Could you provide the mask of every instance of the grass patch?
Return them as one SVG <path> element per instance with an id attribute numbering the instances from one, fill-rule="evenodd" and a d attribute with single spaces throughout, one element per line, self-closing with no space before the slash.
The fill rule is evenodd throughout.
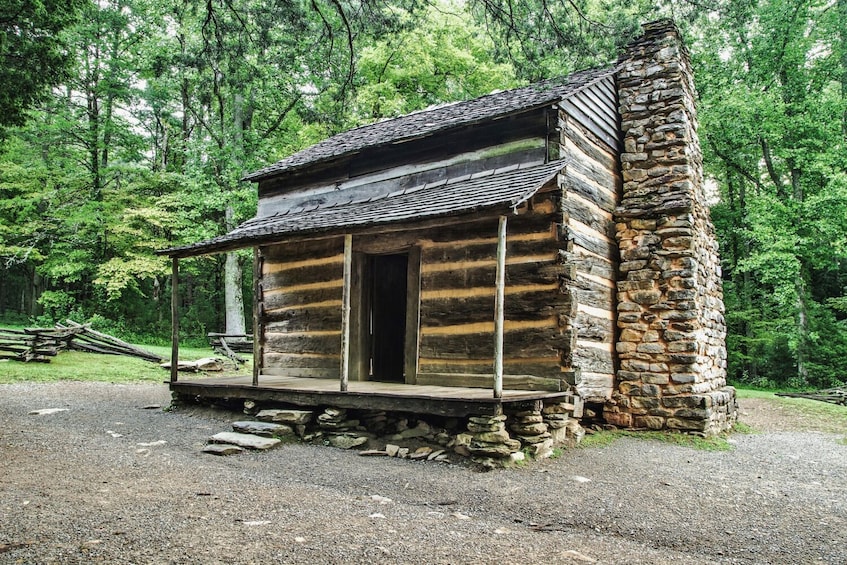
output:
<path id="1" fill-rule="evenodd" d="M 732 433 L 747 434 L 753 434 L 758 432 L 754 428 L 745 423 L 737 420 L 732 429 Z"/>
<path id="2" fill-rule="evenodd" d="M 737 396 L 740 400 L 749 399 L 759 399 L 767 402 L 785 413 L 787 418 L 794 418 L 805 429 L 815 429 L 835 433 L 843 433 L 847 428 L 847 406 L 839 405 L 816 400 L 776 396 L 773 392 L 747 389 L 737 389 Z"/>
<path id="3" fill-rule="evenodd" d="M 169 379 L 169 372 L 161 368 L 158 364 L 127 356 L 106 355 L 73 351 L 64 351 L 51 358 L 50 363 L 25 363 L 14 361 L 0 361 L 0 384 L 19 382 L 93 381 L 108 382 L 163 382 Z M 180 356 L 181 360 L 194 360 L 215 355 L 210 348 L 198 348 L 180 347 Z M 168 360 L 170 355 L 170 346 L 139 346 Z M 247 365 L 242 365 L 242 371 L 250 371 L 249 361 Z"/>
<path id="4" fill-rule="evenodd" d="M 578 448 L 602 448 L 610 445 L 622 436 L 619 431 L 602 430 L 591 434 L 586 434 L 577 445 Z"/>
<path id="5" fill-rule="evenodd" d="M 669 432 L 652 431 L 608 430 L 604 430 L 590 435 L 586 435 L 578 445 L 579 448 L 600 448 L 608 446 L 618 439 L 625 437 L 649 441 L 654 441 L 672 444 L 699 450 L 712 451 L 724 451 L 731 450 L 732 446 L 723 435 L 709 437 L 705 438 L 689 434 Z"/>
<path id="6" fill-rule="evenodd" d="M 72 351 L 65 351 L 52 358 L 50 363 L 24 363 L 13 361 L 8 361 L 0 363 L 0 383 L 5 384 L 19 382 L 93 381 L 110 382 L 133 382 L 137 381 L 162 382 L 168 379 L 168 373 L 154 363 L 131 357 L 104 355 Z"/>

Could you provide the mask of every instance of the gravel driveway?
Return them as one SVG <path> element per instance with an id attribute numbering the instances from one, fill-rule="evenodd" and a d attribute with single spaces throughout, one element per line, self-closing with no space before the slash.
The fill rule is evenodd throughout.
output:
<path id="1" fill-rule="evenodd" d="M 734 451 L 708 452 L 643 440 L 621 439 L 607 447 L 567 451 L 562 457 L 515 469 L 481 473 L 450 464 L 360 457 L 355 452 L 293 443 L 272 451 L 220 458 L 200 453 L 207 437 L 228 427 L 222 417 L 199 411 L 166 412 L 144 406 L 169 404 L 166 386 L 147 384 L 58 383 L 1 385 L 0 394 L 0 562 L 17 563 L 442 563 L 847 563 L 847 446 L 841 441 L 845 434 L 784 430 L 791 422 L 769 421 L 764 401 L 742 401 L 746 422 L 767 432 L 733 436 Z M 30 415 L 30 410 L 67 408 L 54 414 Z"/>

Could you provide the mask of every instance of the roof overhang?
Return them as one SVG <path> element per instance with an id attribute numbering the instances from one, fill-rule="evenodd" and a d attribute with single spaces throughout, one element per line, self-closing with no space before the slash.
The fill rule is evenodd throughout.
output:
<path id="1" fill-rule="evenodd" d="M 366 228 L 467 214 L 488 210 L 514 210 L 550 183 L 567 164 L 564 159 L 540 165 L 530 166 L 512 166 L 451 179 L 446 179 L 400 190 L 386 195 L 367 198 L 360 198 L 334 204 L 293 209 L 270 216 L 253 218 L 227 234 L 191 245 L 169 248 L 156 252 L 174 258 L 182 258 L 230 251 L 284 240 L 293 236 L 324 235 L 350 233 Z"/>

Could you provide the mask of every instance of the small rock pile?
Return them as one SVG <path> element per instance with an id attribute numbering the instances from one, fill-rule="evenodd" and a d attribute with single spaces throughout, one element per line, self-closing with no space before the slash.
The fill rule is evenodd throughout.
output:
<path id="1" fill-rule="evenodd" d="M 284 424 L 290 426 L 296 433 L 299 437 L 303 438 L 306 434 L 307 427 L 313 418 L 313 412 L 306 410 L 282 409 L 267 409 L 256 412 L 255 416 L 259 421 Z"/>
<path id="2" fill-rule="evenodd" d="M 318 427 L 331 446 L 347 449 L 365 444 L 373 434 L 365 432 L 360 423 L 360 419 L 347 419 L 347 410 L 342 408 L 328 407 L 317 417 Z"/>
<path id="3" fill-rule="evenodd" d="M 541 412 L 544 422 L 547 426 L 551 438 L 554 444 L 564 444 L 568 442 L 567 428 L 569 420 L 569 407 L 564 403 L 554 403 L 545 405 Z"/>
<path id="4" fill-rule="evenodd" d="M 521 443 L 521 444 L 530 449 L 530 453 L 536 458 L 545 458 L 551 455 L 554 442 L 548 429 L 548 425 L 545 421 L 541 411 L 531 410 L 516 413 L 509 428 Z"/>
<path id="5" fill-rule="evenodd" d="M 471 416 L 467 426 L 471 436 L 467 451 L 475 458 L 489 458 L 502 459 L 510 457 L 512 453 L 520 450 L 521 442 L 511 438 L 505 427 L 506 415 L 499 415 L 495 416 Z"/>
<path id="6" fill-rule="evenodd" d="M 381 435 L 385 433 L 389 424 L 387 415 L 385 411 L 380 411 L 375 410 L 371 411 L 363 411 L 360 417 L 362 423 L 366 429 L 377 435 Z"/>
<path id="7" fill-rule="evenodd" d="M 383 450 L 370 450 L 358 452 L 361 456 L 382 456 L 395 457 L 403 459 L 446 462 L 450 460 L 445 449 L 433 449 L 432 447 L 424 446 L 418 448 L 413 451 L 410 448 L 392 444 L 387 444 Z"/>

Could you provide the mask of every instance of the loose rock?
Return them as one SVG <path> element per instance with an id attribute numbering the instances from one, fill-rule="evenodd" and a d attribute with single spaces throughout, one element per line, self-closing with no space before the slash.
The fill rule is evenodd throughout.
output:
<path id="1" fill-rule="evenodd" d="M 245 434 L 233 432 L 220 432 L 209 439 L 209 443 L 216 443 L 231 444 L 246 448 L 260 450 L 266 450 L 275 447 L 281 443 L 280 439 L 260 437 L 250 434 Z"/>

